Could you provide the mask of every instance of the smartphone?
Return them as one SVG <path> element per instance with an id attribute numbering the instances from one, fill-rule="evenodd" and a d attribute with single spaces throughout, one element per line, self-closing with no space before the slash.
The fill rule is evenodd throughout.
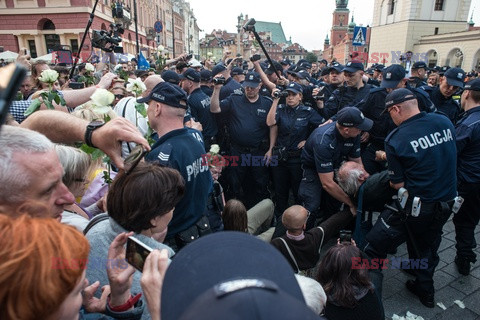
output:
<path id="1" fill-rule="evenodd" d="M 137 239 L 131 236 L 127 240 L 126 258 L 128 263 L 134 267 L 141 272 L 143 272 L 143 268 L 147 257 L 154 250 L 148 246 Z"/>
<path id="2" fill-rule="evenodd" d="M 0 126 L 5 122 L 6 116 L 8 112 L 11 101 L 15 98 L 18 91 L 21 85 L 26 74 L 26 69 L 20 65 L 12 63 L 0 69 Z"/>
<path id="3" fill-rule="evenodd" d="M 340 233 L 340 243 L 345 242 L 349 242 L 351 241 L 352 233 L 350 230 L 341 230 Z"/>

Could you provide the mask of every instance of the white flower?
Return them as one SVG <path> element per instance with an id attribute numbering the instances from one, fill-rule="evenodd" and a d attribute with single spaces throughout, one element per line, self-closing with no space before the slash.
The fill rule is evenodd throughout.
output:
<path id="1" fill-rule="evenodd" d="M 107 106 L 110 106 L 114 100 L 114 94 L 105 89 L 99 88 L 94 93 L 90 98 L 96 108 L 95 109 L 95 110 L 100 112 L 99 108 L 103 107 L 107 107 L 110 108 L 106 110 L 112 109 L 111 108 Z"/>
<path id="2" fill-rule="evenodd" d="M 138 95 L 142 94 L 146 89 L 146 87 L 144 83 L 142 82 L 140 78 L 134 79 L 129 78 L 128 81 L 128 83 L 126 87 L 127 91 L 132 92 L 134 92 Z"/>
<path id="3" fill-rule="evenodd" d="M 95 71 L 95 67 L 90 63 L 86 63 L 85 68 L 86 71 L 93 72 Z"/>
<path id="4" fill-rule="evenodd" d="M 164 46 L 160 45 L 157 47 L 157 51 L 162 52 L 165 50 Z"/>
<path id="5" fill-rule="evenodd" d="M 213 56 L 213 53 L 212 52 L 208 52 L 207 55 L 209 57 Z"/>
<path id="6" fill-rule="evenodd" d="M 53 83 L 58 80 L 59 75 L 57 71 L 49 69 L 42 71 L 40 78 L 39 76 L 38 78 L 41 82 L 48 83 Z"/>
<path id="7" fill-rule="evenodd" d="M 220 152 L 220 148 L 218 144 L 213 144 L 210 149 L 209 152 L 213 154 L 218 154 Z"/>

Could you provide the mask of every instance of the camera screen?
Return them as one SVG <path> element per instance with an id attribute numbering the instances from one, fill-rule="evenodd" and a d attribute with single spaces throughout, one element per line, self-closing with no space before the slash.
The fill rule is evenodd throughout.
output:
<path id="1" fill-rule="evenodd" d="M 127 262 L 141 272 L 143 272 L 144 263 L 147 257 L 150 253 L 152 249 L 138 240 L 130 236 L 127 241 L 127 247 L 126 254 Z"/>

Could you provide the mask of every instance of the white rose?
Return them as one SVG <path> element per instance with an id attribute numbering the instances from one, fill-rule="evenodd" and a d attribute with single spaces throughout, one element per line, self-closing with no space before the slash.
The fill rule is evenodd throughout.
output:
<path id="1" fill-rule="evenodd" d="M 99 88 L 94 93 L 90 98 L 93 103 L 96 107 L 105 107 L 111 105 L 114 100 L 114 94 L 105 89 Z"/>
<path id="2" fill-rule="evenodd" d="M 164 46 L 160 45 L 157 47 L 157 51 L 162 52 L 165 50 Z"/>
<path id="3" fill-rule="evenodd" d="M 95 67 L 90 63 L 86 63 L 85 68 L 86 71 L 93 72 L 95 71 Z"/>
<path id="4" fill-rule="evenodd" d="M 42 71 L 40 78 L 39 76 L 38 78 L 41 82 L 48 83 L 53 83 L 58 80 L 59 75 L 57 71 L 49 69 Z"/>
<path id="5" fill-rule="evenodd" d="M 212 145 L 211 146 L 211 147 L 209 151 L 210 153 L 217 154 L 220 152 L 220 148 L 218 144 L 214 144 Z"/>
<path id="6" fill-rule="evenodd" d="M 207 55 L 209 57 L 213 56 L 213 53 L 212 52 L 208 52 Z"/>
<path id="7" fill-rule="evenodd" d="M 145 85 L 141 80 L 140 78 L 134 79 L 129 78 L 128 81 L 128 83 L 126 87 L 127 91 L 131 92 L 135 92 L 138 96 L 139 95 L 144 91 L 146 90 L 146 86 Z"/>

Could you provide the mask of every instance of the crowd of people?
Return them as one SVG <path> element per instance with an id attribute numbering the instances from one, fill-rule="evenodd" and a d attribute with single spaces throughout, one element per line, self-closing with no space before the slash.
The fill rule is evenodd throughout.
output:
<path id="1" fill-rule="evenodd" d="M 112 68 L 105 63 L 80 64 L 71 80 L 68 68 L 40 62 L 30 64 L 28 57 L 20 55 L 17 62 L 29 69 L 0 133 L 0 319 L 193 319 L 251 318 L 256 319 L 385 319 L 382 298 L 383 268 L 358 267 L 353 261 L 382 261 L 406 241 L 410 262 L 401 268 L 414 277 L 405 286 L 427 308 L 435 307 L 433 280 L 444 223 L 453 215 L 456 234 L 456 265 L 460 274 L 467 276 L 476 260 L 474 232 L 480 218 L 480 81 L 475 71 L 467 73 L 459 67 L 430 68 L 424 61 L 416 61 L 408 71 L 401 64 L 366 66 L 355 58 L 343 65 L 335 61 L 263 61 L 257 54 L 248 60 L 229 56 L 227 52 L 219 63 L 189 59 L 186 54 L 148 70 L 136 70 L 135 60 L 122 62 Z M 124 246 L 133 237 L 150 251 L 141 269 L 130 264 Z M 372 212 L 380 213 L 373 224 Z"/>

